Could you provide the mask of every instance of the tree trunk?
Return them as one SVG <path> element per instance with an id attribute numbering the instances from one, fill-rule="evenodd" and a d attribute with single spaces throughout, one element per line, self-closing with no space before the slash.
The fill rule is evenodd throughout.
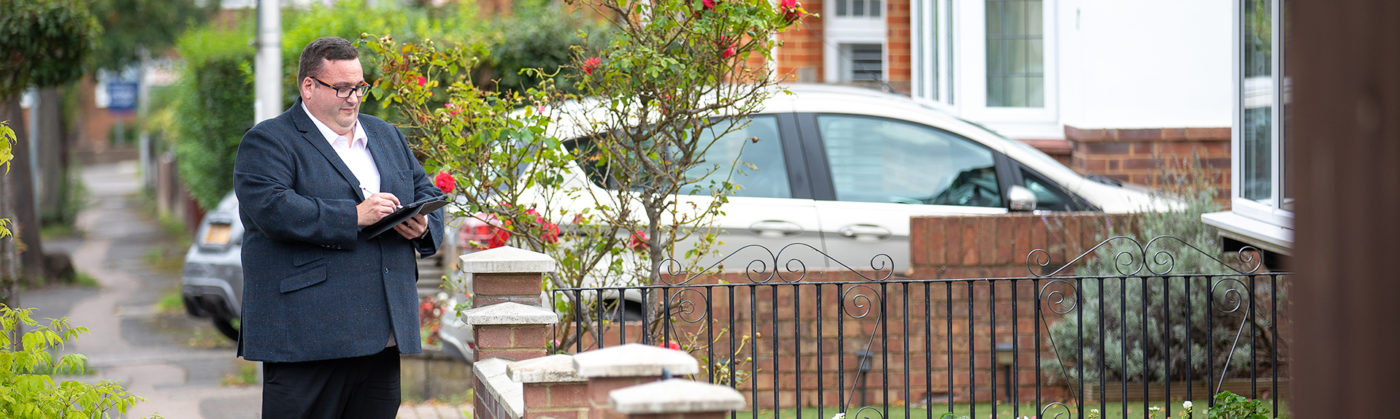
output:
<path id="1" fill-rule="evenodd" d="M 11 219 L 15 243 L 19 250 L 19 274 L 31 285 L 41 285 L 44 281 L 44 261 L 39 219 L 35 206 L 33 181 L 27 133 L 24 125 L 18 95 L 6 99 L 0 103 L 0 120 L 14 121 L 10 125 L 15 131 L 17 140 L 13 148 L 14 157 L 9 172 L 5 175 L 8 191 L 6 202 L 10 203 L 13 212 L 0 217 Z"/>
<path id="2" fill-rule="evenodd" d="M 38 147 L 39 188 L 34 192 L 40 203 L 39 210 L 41 220 L 52 220 L 62 222 L 72 221 L 64 219 L 63 202 L 67 185 L 65 173 L 67 168 L 63 157 L 66 151 L 62 126 L 61 96 L 57 87 L 38 89 L 37 114 L 37 140 L 34 145 Z"/>

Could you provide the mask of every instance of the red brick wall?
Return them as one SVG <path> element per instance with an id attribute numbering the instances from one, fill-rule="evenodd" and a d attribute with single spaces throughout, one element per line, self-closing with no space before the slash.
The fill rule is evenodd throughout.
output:
<path id="1" fill-rule="evenodd" d="M 911 49 L 910 6 L 909 0 L 889 0 L 886 4 L 886 10 L 887 44 L 886 48 L 887 72 L 888 83 L 898 92 L 909 92 L 911 79 Z"/>
<path id="2" fill-rule="evenodd" d="M 1185 167 L 1190 167 L 1192 157 L 1199 155 L 1202 179 L 1216 189 L 1218 202 L 1228 208 L 1230 197 L 1230 128 L 1082 129 L 1066 125 L 1065 135 L 1073 150 L 1070 167 L 1081 173 L 1101 175 L 1124 182 L 1152 187 L 1158 189 L 1169 185 L 1170 174 L 1184 173 Z"/>

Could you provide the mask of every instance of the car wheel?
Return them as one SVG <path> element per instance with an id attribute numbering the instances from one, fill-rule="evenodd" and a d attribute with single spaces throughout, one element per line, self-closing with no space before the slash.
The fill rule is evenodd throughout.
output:
<path id="1" fill-rule="evenodd" d="M 238 341 L 239 331 L 238 319 L 229 319 L 214 317 L 212 321 L 214 325 L 219 332 L 231 340 Z"/>

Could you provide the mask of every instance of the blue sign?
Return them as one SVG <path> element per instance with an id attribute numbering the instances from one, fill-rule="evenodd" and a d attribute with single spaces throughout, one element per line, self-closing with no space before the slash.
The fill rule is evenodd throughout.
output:
<path id="1" fill-rule="evenodd" d="M 107 109 L 111 112 L 118 113 L 127 113 L 132 112 L 137 108 L 138 90 L 138 86 L 137 82 L 116 81 L 106 83 L 108 96 L 109 100 Z"/>

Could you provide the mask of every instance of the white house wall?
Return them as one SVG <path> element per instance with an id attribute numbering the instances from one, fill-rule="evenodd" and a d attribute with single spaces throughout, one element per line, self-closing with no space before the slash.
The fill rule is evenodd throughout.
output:
<path id="1" fill-rule="evenodd" d="M 1219 0 L 1058 0 L 1061 123 L 1079 128 L 1127 128 L 1226 127 L 1231 124 L 1231 2 Z"/>

